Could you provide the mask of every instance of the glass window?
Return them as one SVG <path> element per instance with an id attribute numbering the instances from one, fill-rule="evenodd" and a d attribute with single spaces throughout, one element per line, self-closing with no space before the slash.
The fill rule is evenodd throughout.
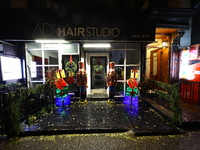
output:
<path id="1" fill-rule="evenodd" d="M 125 43 L 112 43 L 112 48 L 115 49 L 124 49 L 125 47 Z"/>
<path id="2" fill-rule="evenodd" d="M 91 68 L 91 88 L 94 89 L 104 89 L 106 85 L 105 78 L 106 73 L 105 75 L 106 71 L 107 73 L 106 66 L 107 60 L 105 56 L 98 57 L 94 56 L 91 56 L 91 58 L 90 63 L 92 67 Z"/>
<path id="3" fill-rule="evenodd" d="M 139 66 L 127 66 L 126 69 L 126 79 L 135 78 L 139 78 Z"/>
<path id="4" fill-rule="evenodd" d="M 124 67 L 122 66 L 116 66 L 115 69 L 117 75 L 117 79 L 120 80 L 124 80 Z"/>
<path id="5" fill-rule="evenodd" d="M 58 49 L 58 44 L 57 44 L 43 43 L 45 44 L 43 44 L 44 48 L 45 49 Z"/>
<path id="6" fill-rule="evenodd" d="M 70 44 L 66 44 L 38 43 L 27 43 L 26 46 L 27 49 L 26 54 L 27 74 L 27 79 L 29 83 L 29 86 L 32 87 L 37 83 L 38 85 L 38 83 L 42 84 L 46 82 L 46 76 L 52 68 L 59 69 L 61 69 L 59 63 L 60 65 L 61 60 L 59 59 L 62 59 L 62 69 L 65 69 L 66 76 L 68 79 L 69 75 L 66 71 L 66 63 L 70 61 L 70 55 L 71 53 L 75 53 L 78 55 L 73 55 L 72 57 L 72 61 L 77 65 L 79 60 L 79 44 L 75 43 Z M 59 53 L 63 54 L 63 52 L 67 55 L 62 55 L 62 58 L 59 57 Z M 71 90 L 73 90 L 75 86 L 70 86 Z M 79 66 L 76 66 L 76 72 Z M 76 73 L 75 71 L 73 75 L 75 77 Z M 70 74 L 70 78 L 71 76 L 73 74 Z"/>
<path id="7" fill-rule="evenodd" d="M 111 61 L 115 62 L 115 64 L 124 64 L 124 50 L 113 50 L 112 52 Z"/>
<path id="8" fill-rule="evenodd" d="M 120 95 L 123 96 L 124 94 L 124 83 L 122 82 L 118 82 L 116 87 L 115 88 L 115 95 L 120 96 Z"/>
<path id="9" fill-rule="evenodd" d="M 126 81 L 131 78 L 135 78 L 139 80 L 140 78 L 139 72 L 140 66 L 140 54 L 141 44 L 139 43 L 112 43 L 112 49 L 113 49 L 109 60 L 115 62 L 115 69 L 117 76 L 118 80 L 116 90 L 116 96 L 121 96 L 125 95 L 124 91 L 126 91 L 126 87 L 124 87 Z M 121 89 L 122 87 L 123 89 L 123 90 Z"/>
<path id="10" fill-rule="evenodd" d="M 126 49 L 140 49 L 140 43 L 126 43 Z"/>
<path id="11" fill-rule="evenodd" d="M 41 49 L 42 48 L 42 44 L 40 43 L 27 43 L 27 49 Z"/>
<path id="12" fill-rule="evenodd" d="M 72 76 L 76 76 L 76 74 L 75 74 L 78 70 L 78 66 L 79 56 L 77 55 L 71 55 L 73 57 L 71 57 L 73 62 L 75 63 L 73 63 L 74 65 L 75 66 L 71 65 L 75 68 L 74 69 L 76 68 L 76 71 L 73 73 L 69 73 L 67 70 L 67 68 L 69 68 L 68 62 L 70 62 L 70 55 L 66 55 L 62 55 L 62 69 L 64 69 L 67 77 Z"/>
<path id="13" fill-rule="evenodd" d="M 127 50 L 126 53 L 126 64 L 139 64 L 140 56 L 139 58 L 140 54 L 139 56 L 139 50 L 135 50 L 131 51 L 132 50 Z"/>
<path id="14" fill-rule="evenodd" d="M 59 67 L 57 66 L 48 66 L 44 67 L 45 69 L 45 75 L 49 75 L 47 74 L 52 70 L 50 69 L 56 68 L 54 69 L 59 69 Z"/>
<path id="15" fill-rule="evenodd" d="M 30 56 L 27 61 L 28 64 L 30 64 L 32 60 L 33 61 L 36 62 L 36 65 L 42 65 L 42 51 L 40 50 L 33 50 L 29 51 L 29 56 Z"/>
<path id="16" fill-rule="evenodd" d="M 38 66 L 34 65 L 36 66 L 30 65 L 28 71 L 28 73 L 30 77 L 30 81 L 42 81 L 43 79 L 43 71 L 41 66 Z"/>
<path id="17" fill-rule="evenodd" d="M 66 54 L 68 53 L 79 54 L 79 45 L 76 43 L 73 43 L 69 44 L 63 44 L 63 53 Z"/>
<path id="18" fill-rule="evenodd" d="M 46 50 L 44 51 L 45 65 L 53 65 L 58 64 L 58 51 L 56 50 Z"/>

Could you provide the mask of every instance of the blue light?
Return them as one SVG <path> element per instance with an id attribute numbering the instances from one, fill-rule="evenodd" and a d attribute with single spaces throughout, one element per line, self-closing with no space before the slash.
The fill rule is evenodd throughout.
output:
<path id="1" fill-rule="evenodd" d="M 136 118 L 134 117 L 138 116 L 138 97 L 125 96 L 124 98 L 124 102 L 127 113 L 129 114 L 131 118 Z"/>
<path id="2" fill-rule="evenodd" d="M 60 115 L 65 116 L 70 114 L 70 110 L 69 106 L 64 106 L 66 107 L 59 107 L 58 106 L 57 111 Z"/>
<path id="3" fill-rule="evenodd" d="M 66 105 L 70 105 L 71 101 L 70 100 L 70 96 L 66 94 L 61 97 L 56 97 L 55 102 L 56 100 L 56 105 L 57 107 L 61 107 Z"/>
<path id="4" fill-rule="evenodd" d="M 138 97 L 125 96 L 124 99 L 124 104 L 126 104 L 138 107 Z"/>

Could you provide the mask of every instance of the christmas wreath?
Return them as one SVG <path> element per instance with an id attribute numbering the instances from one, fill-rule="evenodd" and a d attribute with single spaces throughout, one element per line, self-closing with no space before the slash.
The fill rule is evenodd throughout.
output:
<path id="1" fill-rule="evenodd" d="M 68 61 L 65 65 L 65 70 L 69 73 L 71 73 L 76 72 L 77 68 L 77 64 L 73 61 Z"/>
<path id="2" fill-rule="evenodd" d="M 98 71 L 102 71 L 103 67 L 104 69 L 103 65 L 99 64 L 97 64 L 93 66 L 94 70 L 98 72 Z"/>

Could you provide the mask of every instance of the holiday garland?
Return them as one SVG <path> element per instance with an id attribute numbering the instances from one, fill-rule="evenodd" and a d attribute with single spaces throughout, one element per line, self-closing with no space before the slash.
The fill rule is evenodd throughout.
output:
<path id="1" fill-rule="evenodd" d="M 182 110 L 179 104 L 179 92 L 178 85 L 176 84 L 172 84 L 174 85 L 164 83 L 151 79 L 149 79 L 149 83 L 153 83 L 153 82 L 157 84 L 157 86 L 163 89 L 165 89 L 165 91 L 163 91 L 156 89 L 152 89 L 154 90 L 156 95 L 157 95 L 161 98 L 163 98 L 167 100 L 172 104 L 171 107 L 171 108 L 173 111 L 172 123 L 176 125 L 181 125 L 182 123 Z M 170 92 L 168 93 L 164 92 L 166 91 Z"/>

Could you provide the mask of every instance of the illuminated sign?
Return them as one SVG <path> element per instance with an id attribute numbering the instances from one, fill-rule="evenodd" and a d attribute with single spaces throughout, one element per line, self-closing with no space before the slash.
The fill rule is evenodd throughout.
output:
<path id="1" fill-rule="evenodd" d="M 80 27 L 62 27 L 54 28 L 54 26 L 48 23 L 43 23 L 42 25 L 38 24 L 37 23 L 35 29 L 33 33 L 33 37 L 35 36 L 36 32 L 38 32 L 44 37 L 51 37 L 56 31 L 56 35 L 59 37 L 94 37 L 118 37 L 120 34 L 120 29 L 116 27 L 112 28 L 104 27 L 100 28 L 94 27 L 86 27 L 88 28 Z M 47 27 L 48 28 L 48 32 L 44 32 L 47 31 Z"/>
<path id="2" fill-rule="evenodd" d="M 8 80 L 21 79 L 22 77 L 21 63 L 20 59 L 16 58 L 6 57 L 2 56 L 0 57 L 1 63 L 1 67 L 2 79 L 3 81 Z"/>

